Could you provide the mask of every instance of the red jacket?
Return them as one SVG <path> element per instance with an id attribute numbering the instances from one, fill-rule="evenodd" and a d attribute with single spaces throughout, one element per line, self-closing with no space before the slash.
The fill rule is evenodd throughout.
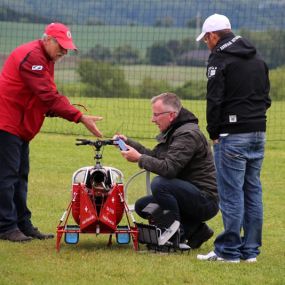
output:
<path id="1" fill-rule="evenodd" d="M 30 141 L 39 131 L 43 123 L 46 113 L 50 112 L 54 113 L 58 116 L 70 121 L 77 122 L 82 115 L 82 113 L 70 104 L 69 100 L 58 92 L 54 80 L 54 63 L 45 51 L 43 44 L 41 40 L 37 40 L 22 45 L 16 48 L 7 59 L 0 75 L 0 129 L 15 135 L 26 141 Z"/>

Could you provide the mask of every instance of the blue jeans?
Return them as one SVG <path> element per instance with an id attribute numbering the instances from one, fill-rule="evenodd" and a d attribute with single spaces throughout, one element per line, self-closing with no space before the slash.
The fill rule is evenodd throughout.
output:
<path id="1" fill-rule="evenodd" d="M 217 173 L 218 190 L 220 201 L 220 208 L 222 215 L 224 227 L 224 232 L 219 235 L 214 242 L 215 252 L 218 256 L 228 259 L 246 259 L 255 257 L 260 253 L 259 248 L 261 246 L 263 217 L 262 190 L 260 179 L 260 174 L 264 156 L 265 132 L 253 132 L 251 133 L 231 134 L 225 137 L 219 137 L 219 143 L 214 145 L 214 156 Z"/>
<path id="2" fill-rule="evenodd" d="M 31 214 L 27 206 L 27 188 L 29 168 L 29 146 L 28 142 L 23 141 L 18 137 L 9 133 L 0 130 L 0 233 L 6 232 L 17 228 L 24 229 L 32 227 L 31 220 L 30 222 Z"/>
<path id="3" fill-rule="evenodd" d="M 181 227 L 184 237 L 188 237 L 198 229 L 204 221 L 207 221 L 216 215 L 219 209 L 217 199 L 206 195 L 190 182 L 179 179 L 168 179 L 157 175 L 152 181 L 151 186 L 152 195 L 143 197 L 136 201 L 135 206 L 136 213 L 143 218 L 147 218 L 142 210 L 150 203 L 158 203 L 163 210 L 169 210 L 172 212 L 174 219 L 181 222 Z"/>

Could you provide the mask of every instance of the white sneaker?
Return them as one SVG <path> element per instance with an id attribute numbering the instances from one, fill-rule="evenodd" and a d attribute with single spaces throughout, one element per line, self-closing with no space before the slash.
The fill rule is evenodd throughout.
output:
<path id="1" fill-rule="evenodd" d="M 251 258 L 245 259 L 245 262 L 252 263 L 253 263 L 257 262 L 257 258 L 255 257 Z"/>
<path id="2" fill-rule="evenodd" d="M 219 261 L 223 262 L 238 263 L 241 261 L 238 259 L 233 260 L 229 259 L 225 259 L 221 257 L 218 257 L 214 251 L 209 252 L 208 254 L 204 255 L 197 255 L 197 259 L 199 260 L 208 261 Z"/>
<path id="3" fill-rule="evenodd" d="M 176 233 L 180 226 L 180 222 L 176 220 L 171 224 L 171 226 L 170 227 L 166 229 L 163 233 L 158 239 L 158 245 L 163 245 Z"/>
<path id="4" fill-rule="evenodd" d="M 218 257 L 215 253 L 216 252 L 213 251 L 209 252 L 209 253 L 205 255 L 199 254 L 197 255 L 197 259 L 200 260 L 215 261 L 216 261 Z"/>
<path id="5" fill-rule="evenodd" d="M 179 243 L 178 248 L 182 251 L 186 251 L 191 249 L 191 248 L 188 244 L 184 243 Z"/>

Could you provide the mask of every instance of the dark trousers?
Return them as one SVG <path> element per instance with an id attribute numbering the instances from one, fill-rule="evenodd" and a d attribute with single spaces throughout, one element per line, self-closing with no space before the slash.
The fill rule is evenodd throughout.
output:
<path id="1" fill-rule="evenodd" d="M 18 228 L 22 229 L 31 227 L 31 213 L 27 207 L 27 188 L 29 169 L 29 143 L 22 140 L 18 137 L 9 133 L 0 130 L 0 233 L 1 233 Z"/>
<path id="2" fill-rule="evenodd" d="M 152 195 L 143 197 L 136 201 L 135 208 L 136 213 L 143 218 L 147 218 L 146 214 L 142 210 L 150 203 L 158 203 L 163 210 L 170 210 L 176 220 L 180 221 L 181 225 L 181 230 L 186 238 L 192 234 L 200 227 L 202 223 L 210 219 L 216 215 L 219 209 L 218 206 L 218 202 L 215 198 L 205 195 L 194 185 L 187 181 L 179 179 L 168 179 L 157 175 L 152 181 L 151 186 Z"/>

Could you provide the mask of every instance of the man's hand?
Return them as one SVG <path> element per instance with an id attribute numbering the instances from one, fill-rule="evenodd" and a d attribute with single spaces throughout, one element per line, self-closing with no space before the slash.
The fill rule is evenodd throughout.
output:
<path id="1" fill-rule="evenodd" d="M 112 139 L 115 140 L 120 138 L 121 139 L 125 142 L 127 141 L 127 137 L 125 135 L 118 133 L 114 135 Z"/>
<path id="2" fill-rule="evenodd" d="M 141 156 L 141 154 L 136 150 L 130 146 L 126 144 L 126 145 L 128 149 L 127 151 L 121 151 L 122 156 L 127 160 L 130 162 L 138 162 L 138 161 Z"/>
<path id="3" fill-rule="evenodd" d="M 80 119 L 79 118 L 79 122 L 83 123 L 88 130 L 97 137 L 102 137 L 102 133 L 100 131 L 97 127 L 95 122 L 103 119 L 103 117 L 97 116 L 86 115 L 82 115 Z"/>

